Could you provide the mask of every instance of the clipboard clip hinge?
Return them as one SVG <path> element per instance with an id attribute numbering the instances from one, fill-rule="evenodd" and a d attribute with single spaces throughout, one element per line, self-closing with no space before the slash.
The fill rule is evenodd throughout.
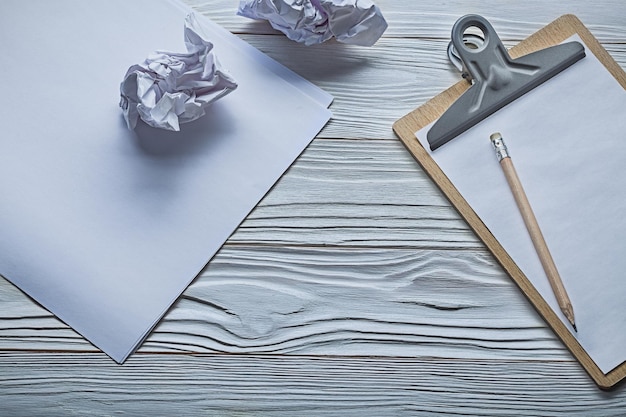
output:
<path id="1" fill-rule="evenodd" d="M 570 66 L 585 56 L 584 46 L 578 42 L 571 42 L 546 48 L 515 59 L 511 58 L 492 26 L 484 17 L 477 15 L 467 15 L 457 20 L 452 29 L 451 44 L 448 48 L 448 56 L 453 50 L 458 56 L 464 77 L 472 82 L 472 86 L 456 100 L 431 128 L 426 136 L 432 152 L 498 110 Z M 478 28 L 483 35 L 481 44 L 479 35 L 465 35 L 466 30 L 472 27 Z"/>
<path id="2" fill-rule="evenodd" d="M 459 71 L 463 79 L 467 81 L 471 84 L 473 84 L 473 79 L 471 75 L 465 66 L 451 40 L 448 45 L 447 51 L 448 57 L 453 66 Z M 481 47 L 484 43 L 484 37 L 480 35 L 472 33 L 464 33 L 462 38 L 463 44 L 472 49 L 477 49 Z"/>

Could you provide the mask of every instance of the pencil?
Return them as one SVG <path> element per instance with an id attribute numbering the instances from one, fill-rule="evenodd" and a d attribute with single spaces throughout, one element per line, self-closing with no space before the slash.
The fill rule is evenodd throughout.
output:
<path id="1" fill-rule="evenodd" d="M 516 171 L 506 146 L 500 133 L 493 133 L 490 137 L 491 142 L 495 150 L 500 164 L 520 212 L 547 277 L 558 302 L 560 308 L 565 316 L 571 324 L 574 330 L 577 331 L 575 323 L 573 307 L 549 250 Z"/>

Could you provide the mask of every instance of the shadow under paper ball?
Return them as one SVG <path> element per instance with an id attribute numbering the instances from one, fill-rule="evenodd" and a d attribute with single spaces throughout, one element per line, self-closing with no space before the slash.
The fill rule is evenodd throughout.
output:
<path id="1" fill-rule="evenodd" d="M 195 121 L 181 124 L 179 132 L 155 128 L 139 120 L 134 132 L 134 139 L 136 147 L 147 156 L 155 158 L 185 157 L 210 152 L 210 148 L 219 147 L 226 137 L 225 133 L 233 126 L 233 118 L 229 111 L 228 107 L 217 101 L 205 109 L 206 114 Z"/>

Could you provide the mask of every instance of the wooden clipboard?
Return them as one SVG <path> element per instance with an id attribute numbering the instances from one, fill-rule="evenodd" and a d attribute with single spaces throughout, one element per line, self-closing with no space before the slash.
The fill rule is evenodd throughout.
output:
<path id="1" fill-rule="evenodd" d="M 532 304 L 600 388 L 607 389 L 611 388 L 626 377 L 626 361 L 607 373 L 603 373 L 523 273 L 442 171 L 417 139 L 415 133 L 441 116 L 456 99 L 471 86 L 467 81 L 462 80 L 395 122 L 393 126 L 393 130 L 420 165 L 443 192 L 476 234 L 485 244 L 501 265 L 523 292 Z M 573 15 L 563 15 L 509 50 L 510 57 L 514 59 L 538 50 L 559 44 L 577 33 L 588 49 L 592 52 L 624 89 L 626 89 L 626 74 L 577 17 Z"/>

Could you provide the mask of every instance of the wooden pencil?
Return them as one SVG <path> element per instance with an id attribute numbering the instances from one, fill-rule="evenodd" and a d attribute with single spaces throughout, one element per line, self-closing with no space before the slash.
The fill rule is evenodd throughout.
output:
<path id="1" fill-rule="evenodd" d="M 563 283 L 539 226 L 536 218 L 518 176 L 501 134 L 496 132 L 489 137 L 496 151 L 498 159 L 515 200 L 547 277 L 558 302 L 560 308 L 565 316 L 571 324 L 574 330 L 577 331 L 572 304 Z"/>

